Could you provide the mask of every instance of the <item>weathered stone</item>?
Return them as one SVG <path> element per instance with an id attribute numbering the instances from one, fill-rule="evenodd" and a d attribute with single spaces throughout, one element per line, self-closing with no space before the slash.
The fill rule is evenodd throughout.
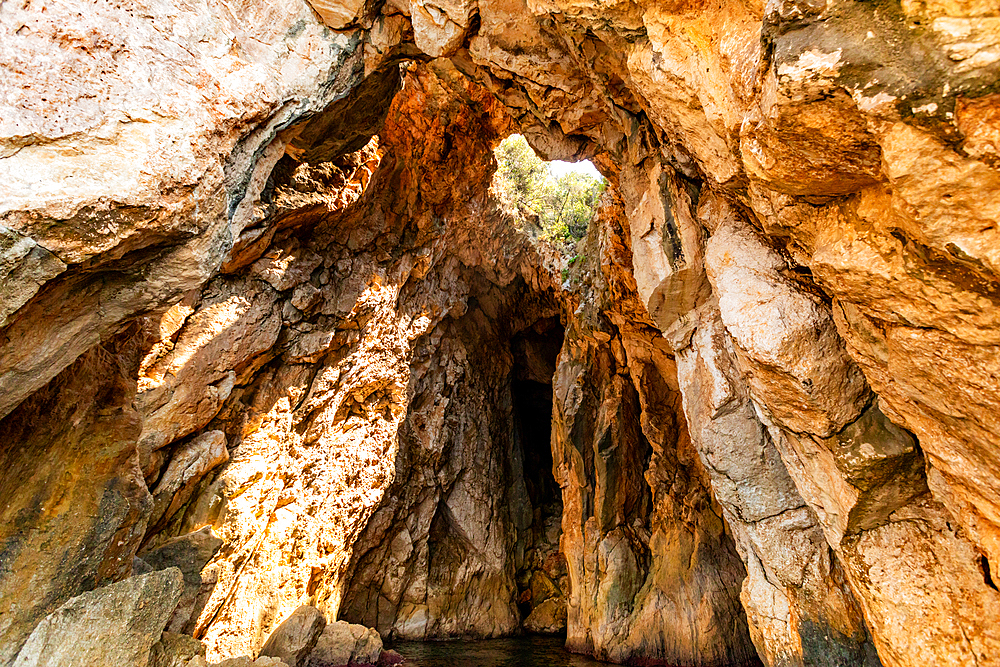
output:
<path id="1" fill-rule="evenodd" d="M 523 623 L 524 629 L 529 632 L 543 634 L 556 634 L 565 632 L 567 622 L 565 601 L 549 598 L 534 606 L 531 612 L 525 619 Z"/>
<path id="2" fill-rule="evenodd" d="M 910 433 L 889 424 L 877 406 L 860 414 L 847 412 L 837 419 L 831 409 L 820 407 L 824 418 L 804 421 L 814 404 L 853 410 L 867 391 L 834 331 L 834 324 L 814 296 L 777 274 L 760 286 L 760 272 L 779 270 L 783 260 L 759 245 L 756 252 L 746 253 L 746 243 L 760 243 L 759 237 L 738 223 L 721 222 L 707 245 L 707 264 L 714 288 L 720 293 L 720 311 L 739 353 L 737 367 L 748 376 L 755 406 L 801 495 L 817 516 L 830 548 L 847 564 L 865 563 L 867 568 L 896 572 L 912 566 L 915 575 L 898 579 L 871 576 L 855 565 L 844 569 L 859 601 L 881 657 L 891 663 L 915 666 L 932 655 L 943 664 L 960 664 L 968 660 L 966 648 L 939 641 L 928 654 L 919 650 L 907 632 L 894 629 L 928 623 L 928 616 L 942 615 L 930 624 L 944 632 L 952 625 L 945 610 L 960 606 L 971 593 L 961 592 L 967 587 L 977 588 L 987 607 L 1000 601 L 988 587 L 970 581 L 970 569 L 962 561 L 934 556 L 946 536 L 911 522 L 893 522 L 892 516 L 921 515 L 926 523 L 949 524 L 942 507 L 926 498 L 927 481 L 922 458 Z M 798 369 L 820 371 L 823 376 L 821 403 L 806 397 L 796 400 Z M 904 598 L 919 597 L 926 602 L 922 605 L 889 607 L 885 602 L 888 588 Z M 974 633 L 983 647 L 993 645 L 997 635 L 984 626 Z M 954 552 L 961 552 L 963 538 L 949 530 Z M 772 319 L 766 341 L 759 336 L 764 319 Z M 926 586 L 929 578 L 951 581 L 948 587 Z M 807 377 L 801 383 L 807 396 L 817 384 Z M 770 255 L 770 268 L 762 270 L 756 260 Z M 802 324 L 801 312 L 814 314 L 809 325 Z M 758 273 L 751 278 L 740 279 L 750 270 Z M 822 359 L 812 355 L 826 349 Z M 802 343 L 810 338 L 818 343 Z"/>
<path id="3" fill-rule="evenodd" d="M 705 252 L 708 274 L 717 297 L 721 316 L 743 362 L 756 403 L 767 411 L 778 424 L 792 431 L 813 433 L 828 438 L 856 419 L 871 398 L 864 375 L 848 354 L 835 328 L 831 314 L 821 299 L 797 287 L 783 273 L 789 269 L 786 261 L 764 244 L 756 233 L 736 215 L 730 215 L 722 221 L 708 240 Z"/>
<path id="4" fill-rule="evenodd" d="M 831 561 L 821 526 L 813 510 L 805 502 L 763 423 L 758 418 L 746 385 L 737 368 L 732 344 L 713 304 L 706 304 L 691 322 L 696 327 L 686 342 L 678 343 L 678 377 L 684 396 L 684 406 L 691 437 L 712 478 L 713 485 L 748 571 L 741 595 L 755 645 L 766 664 L 879 665 L 857 604 L 850 591 L 837 584 L 836 564 Z"/>
<path id="5" fill-rule="evenodd" d="M 50 252 L 29 238 L 0 225 L 0 280 L 4 286 L 0 296 L 0 327 L 5 326 L 10 315 L 16 311 L 38 292 L 39 288 L 66 268 L 66 264 Z"/>
<path id="6" fill-rule="evenodd" d="M 149 655 L 148 667 L 206 667 L 205 657 L 206 649 L 202 642 L 190 636 L 165 631 L 158 642 L 152 646 Z"/>
<path id="7" fill-rule="evenodd" d="M 576 311 L 562 351 L 554 385 L 553 448 L 556 478 L 563 490 L 562 549 L 567 559 L 571 583 L 567 613 L 567 647 L 618 662 L 646 660 L 670 664 L 744 664 L 756 660 L 745 614 L 735 592 L 746 573 L 712 499 L 705 471 L 685 432 L 677 427 L 683 420 L 675 368 L 664 339 L 653 336 L 635 280 L 621 269 L 629 251 L 621 203 L 608 201 L 601 212 L 606 224 L 588 239 L 585 252 L 590 265 L 579 268 L 596 294 L 615 294 L 615 299 L 583 301 L 587 306 Z M 603 325 L 597 309 L 603 305 L 604 316 L 619 326 Z"/>
<path id="8" fill-rule="evenodd" d="M 171 455 L 167 468 L 159 478 L 156 487 L 152 490 L 153 504 L 147 530 L 154 531 L 163 523 L 167 522 L 190 498 L 196 485 L 209 471 L 228 460 L 225 434 L 220 431 L 208 431 L 197 436 L 190 441 L 181 445 L 180 449 Z"/>
<path id="9" fill-rule="evenodd" d="M 203 2 L 179 7 L 173 3 L 150 0 L 135 7 L 79 2 L 52 7 L 29 4 L 3 13 L 2 60 L 12 67 L 3 81 L 0 141 L 0 177 L 7 184 L 0 199 L 1 224 L 76 270 L 55 276 L 57 265 L 46 260 L 38 269 L 20 262 L 26 283 L 14 291 L 22 301 L 40 279 L 49 282 L 15 313 L 3 315 L 9 327 L 0 358 L 0 415 L 4 415 L 87 351 L 136 316 L 168 306 L 212 277 L 242 229 L 252 222 L 253 207 L 283 146 L 273 143 L 276 133 L 343 96 L 360 76 L 362 52 L 359 38 L 327 30 L 302 0 L 283 0 L 280 5 L 243 4 L 231 12 Z M 29 65 L 42 59 L 53 66 L 40 72 Z"/>
<path id="10" fill-rule="evenodd" d="M 189 632 L 205 604 L 212 589 L 212 582 L 203 582 L 202 571 L 222 545 L 222 541 L 213 535 L 211 528 L 207 526 L 197 531 L 168 540 L 154 549 L 142 553 L 142 559 L 149 567 L 157 570 L 174 567 L 180 568 L 184 578 L 184 587 L 178 604 L 167 626 L 167 630 L 174 633 Z"/>
<path id="11" fill-rule="evenodd" d="M 12 663 L 16 667 L 80 667 L 98 665 L 132 665 L 146 667 L 151 648 L 160 638 L 163 629 L 179 599 L 183 578 L 179 570 L 172 568 L 128 579 L 72 598 L 43 620 L 32 632 Z"/>
<path id="12" fill-rule="evenodd" d="M 297 609 L 271 633 L 258 655 L 278 658 L 289 667 L 299 667 L 312 651 L 327 624 L 326 619 L 318 609 L 305 605 Z"/>
<path id="13" fill-rule="evenodd" d="M 245 656 L 225 659 L 217 663 L 211 663 L 209 667 L 289 667 L 278 658 L 270 657 L 260 657 L 256 659 Z"/>
<path id="14" fill-rule="evenodd" d="M 305 602 L 398 636 L 497 635 L 566 613 L 570 647 L 617 660 L 701 663 L 753 662 L 750 640 L 768 666 L 879 663 L 899 667 L 995 663 L 996 563 L 1000 561 L 1000 212 L 995 195 L 1000 185 L 1000 37 L 995 4 L 984 0 L 866 1 L 440 0 L 135 3 L 30 1 L 0 13 L 0 327 L 0 543 L 0 665 L 9 663 L 34 625 L 69 597 L 140 571 L 135 549 L 211 526 L 224 544 L 200 574 L 207 605 L 186 627 L 207 641 L 206 657 L 251 656 L 281 620 Z M 542 245 L 489 194 L 493 143 L 518 129 L 545 158 L 594 159 L 609 180 L 604 210 L 572 263 Z M 146 321 L 138 412 L 133 403 L 135 320 Z M 550 429 L 561 494 L 545 478 Z M 550 390 L 560 324 L 569 330 Z M 150 525 L 146 480 L 157 498 Z"/>
<path id="15" fill-rule="evenodd" d="M 145 455 L 203 427 L 215 416 L 232 391 L 237 379 L 237 371 L 243 372 L 254 358 L 268 350 L 277 340 L 281 324 L 280 312 L 274 292 L 264 283 L 251 283 L 251 292 L 244 283 L 222 278 L 213 281 L 193 313 L 186 318 L 171 349 L 153 362 L 144 361 L 144 375 L 140 380 L 139 406 L 145 417 L 139 452 Z M 197 452 L 219 439 L 199 439 L 189 447 L 197 471 L 222 455 L 209 453 L 205 461 L 197 464 Z M 189 466 L 179 463 L 175 474 L 183 478 L 183 470 Z M 161 516 L 167 512 L 170 501 L 165 497 Z"/>
<path id="16" fill-rule="evenodd" d="M 37 623 L 69 598 L 131 575 L 133 558 L 144 535 L 150 500 L 139 469 L 135 443 L 141 428 L 141 414 L 134 408 L 135 374 L 138 363 L 134 328 L 90 351 L 0 422 L 0 535 L 0 664 L 8 665 Z"/>
<path id="17" fill-rule="evenodd" d="M 348 665 L 377 665 L 382 651 L 382 641 L 378 633 L 364 626 L 339 621 L 327 625 L 304 663 L 305 667 L 344 667 Z"/>

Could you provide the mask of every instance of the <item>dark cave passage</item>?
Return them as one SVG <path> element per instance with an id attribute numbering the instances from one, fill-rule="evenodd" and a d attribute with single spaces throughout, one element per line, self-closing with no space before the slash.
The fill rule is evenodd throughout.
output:
<path id="1" fill-rule="evenodd" d="M 518 279 L 501 291 L 482 282 L 460 317 L 443 321 L 433 334 L 423 337 L 414 354 L 407 415 L 400 428 L 395 478 L 357 542 L 347 576 L 339 614 L 340 619 L 373 627 L 389 640 L 510 637 L 525 633 L 556 634 L 566 632 L 567 564 L 560 552 L 562 495 L 554 476 L 551 447 L 552 385 L 564 333 L 558 304 Z"/>
<path id="2" fill-rule="evenodd" d="M 563 338 L 563 329 L 556 319 L 541 321 L 512 341 L 514 364 L 511 383 L 513 440 L 516 460 L 521 459 L 520 474 L 525 492 L 522 498 L 512 498 L 512 505 L 523 504 L 522 508 L 512 507 L 512 515 L 523 517 L 518 528 L 518 538 L 514 554 L 518 595 L 517 604 L 525 632 L 549 634 L 564 632 L 569 581 L 564 557 L 559 550 L 563 506 L 561 492 L 554 478 L 551 444 L 552 382 L 556 360 Z"/>

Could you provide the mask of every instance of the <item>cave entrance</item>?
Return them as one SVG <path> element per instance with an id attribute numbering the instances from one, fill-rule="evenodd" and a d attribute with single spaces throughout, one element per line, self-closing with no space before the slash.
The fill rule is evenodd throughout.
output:
<path id="1" fill-rule="evenodd" d="M 551 444 L 552 384 L 557 356 L 563 340 L 563 329 L 558 320 L 554 318 L 541 321 L 512 340 L 513 365 L 511 377 L 513 462 L 512 479 L 522 481 L 513 485 L 512 509 L 518 534 L 514 557 L 515 577 L 518 593 L 517 604 L 523 630 L 530 633 L 547 634 L 564 633 L 566 626 L 566 602 L 569 592 L 566 562 L 560 551 L 562 508 L 562 494 L 554 476 Z"/>

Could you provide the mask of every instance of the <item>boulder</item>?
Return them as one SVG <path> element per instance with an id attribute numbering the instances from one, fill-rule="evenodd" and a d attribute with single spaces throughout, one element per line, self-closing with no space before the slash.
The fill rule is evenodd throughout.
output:
<path id="1" fill-rule="evenodd" d="M 289 667 L 278 658 L 258 658 L 255 660 L 244 655 L 234 658 L 228 658 L 220 662 L 213 663 L 210 667 Z"/>
<path id="2" fill-rule="evenodd" d="M 255 659 L 245 656 L 237 657 L 226 659 L 218 663 L 213 663 L 210 667 L 289 667 L 278 658 L 268 657 L 262 657 Z"/>
<path id="3" fill-rule="evenodd" d="M 382 640 L 378 633 L 365 626 L 338 621 L 338 622 L 327 625 L 305 663 L 305 667 L 343 667 L 347 665 L 378 665 L 382 650 Z"/>
<path id="4" fill-rule="evenodd" d="M 159 642 L 152 646 L 149 656 L 148 667 L 208 667 L 205 659 L 206 649 L 201 641 L 188 635 L 168 632 L 163 632 Z"/>
<path id="5" fill-rule="evenodd" d="M 179 568 L 183 575 L 184 584 L 180 600 L 166 628 L 172 632 L 191 632 L 190 622 L 197 617 L 204 606 L 214 584 L 203 582 L 201 574 L 207 563 L 211 560 L 222 545 L 222 541 L 212 533 L 211 527 L 207 526 L 197 531 L 168 540 L 160 546 L 143 554 L 141 561 L 154 570 L 159 570 L 171 567 Z"/>
<path id="6" fill-rule="evenodd" d="M 314 648 L 320 636 L 327 624 L 324 615 L 313 606 L 303 605 L 296 610 L 272 632 L 261 650 L 259 655 L 279 658 L 290 667 L 298 667 Z"/>
<path id="7" fill-rule="evenodd" d="M 13 662 L 13 667 L 94 667 L 100 665 L 120 667 L 147 667 L 151 646 L 157 642 L 180 597 L 184 577 L 176 567 L 165 570 L 131 578 L 72 598 L 43 620 L 33 631 Z"/>
<path id="8" fill-rule="evenodd" d="M 378 667 L 393 667 L 396 665 L 400 665 L 405 663 L 405 658 L 397 652 L 393 650 L 383 650 L 378 663 Z"/>
<path id="9" fill-rule="evenodd" d="M 565 632 L 567 619 L 566 604 L 565 600 L 561 598 L 550 598 L 535 606 L 524 622 L 524 629 L 529 632 L 540 634 L 553 634 Z"/>

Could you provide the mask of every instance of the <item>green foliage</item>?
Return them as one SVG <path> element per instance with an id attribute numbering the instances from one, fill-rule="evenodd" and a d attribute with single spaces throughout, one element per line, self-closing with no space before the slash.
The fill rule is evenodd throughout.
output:
<path id="1" fill-rule="evenodd" d="M 503 141 L 495 152 L 498 163 L 496 182 L 501 194 L 514 204 L 523 215 L 535 214 L 542 228 L 542 237 L 559 242 L 572 242 L 581 239 L 585 234 L 596 209 L 598 201 L 607 184 L 606 180 L 575 172 L 568 172 L 557 178 L 552 175 L 545 163 L 536 156 L 522 135 L 512 135 Z"/>

